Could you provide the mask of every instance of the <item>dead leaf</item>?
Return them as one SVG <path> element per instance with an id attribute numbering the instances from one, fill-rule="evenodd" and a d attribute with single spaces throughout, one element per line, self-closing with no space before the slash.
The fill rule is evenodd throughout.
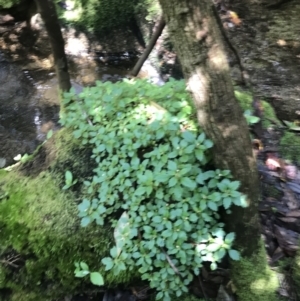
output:
<path id="1" fill-rule="evenodd" d="M 284 217 L 280 218 L 277 218 L 280 220 L 287 223 L 295 223 L 297 220 L 297 218 L 291 217 Z"/>
<path id="2" fill-rule="evenodd" d="M 241 19 L 238 17 L 237 13 L 236 13 L 233 11 L 229 11 L 228 14 L 229 12 L 230 21 L 234 24 L 238 26 L 242 23 Z"/>
<path id="3" fill-rule="evenodd" d="M 287 178 L 292 179 L 292 180 L 296 179 L 298 172 L 298 170 L 296 166 L 292 165 L 286 165 L 285 168 L 285 170 Z"/>
<path id="4" fill-rule="evenodd" d="M 269 158 L 265 161 L 267 162 L 265 163 L 267 167 L 271 170 L 278 170 L 276 169 L 281 168 L 281 166 L 279 162 L 279 159 L 277 158 Z"/>
<path id="5" fill-rule="evenodd" d="M 293 210 L 288 212 L 284 215 L 287 217 L 300 217 L 300 210 Z"/>

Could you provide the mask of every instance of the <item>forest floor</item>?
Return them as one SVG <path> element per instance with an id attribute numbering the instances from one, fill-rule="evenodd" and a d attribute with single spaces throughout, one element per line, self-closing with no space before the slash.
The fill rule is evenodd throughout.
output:
<path id="1" fill-rule="evenodd" d="M 285 160 L 283 151 L 279 144 L 280 135 L 276 128 L 270 129 L 265 129 L 264 136 L 268 142 L 264 144 L 257 140 L 253 141 L 257 159 L 261 185 L 261 199 L 259 207 L 263 235 L 268 256 L 268 261 L 272 269 L 276 270 L 281 282 L 279 295 L 292 301 L 297 300 L 294 291 L 294 286 L 291 274 L 292 260 L 299 248 L 300 226 L 300 163 L 295 160 Z M 0 26 L 2 37 L 0 41 L 2 51 L 10 52 L 14 61 L 31 74 L 34 81 L 39 77 L 42 69 L 52 73 L 50 51 L 49 47 L 41 47 L 49 44 L 45 36 L 34 34 L 19 24 L 13 33 L 7 31 L 10 25 Z M 72 56 L 71 71 L 73 77 L 83 84 L 91 84 L 96 80 L 108 80 L 115 81 L 126 75 L 134 60 L 134 52 L 130 53 L 125 51 L 111 53 L 101 50 L 100 46 L 94 47 L 98 51 L 93 52 L 93 58 L 87 51 L 87 46 L 83 43 L 83 48 L 78 50 L 79 52 Z M 223 284 L 229 281 L 228 267 L 225 263 L 222 269 L 212 272 L 205 265 L 202 269 L 202 276 L 191 284 L 191 291 L 199 297 L 212 298 L 217 298 L 218 301 L 225 300 L 226 290 Z M 165 79 L 171 76 L 178 78 L 182 76 L 176 55 L 166 47 L 162 39 L 157 45 L 156 52 L 161 63 L 158 63 Z M 97 297 L 97 300 L 105 296 L 107 301 L 126 300 L 139 300 L 133 289 L 127 290 L 108 292 Z M 64 300 L 81 301 L 91 300 L 93 294 L 91 296 L 83 295 Z M 67 49 L 72 49 L 72 43 L 70 39 Z M 36 44 L 39 38 L 41 42 L 37 48 Z M 300 149 L 295 146 L 295 152 L 298 153 Z M 96 74 L 90 70 L 100 71 Z M 79 70 L 78 66 L 85 66 Z"/>

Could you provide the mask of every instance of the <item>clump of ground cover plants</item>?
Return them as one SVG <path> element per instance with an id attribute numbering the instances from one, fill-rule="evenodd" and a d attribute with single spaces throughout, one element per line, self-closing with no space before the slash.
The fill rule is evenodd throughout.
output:
<path id="1" fill-rule="evenodd" d="M 82 144 L 92 148 L 92 158 L 97 162 L 93 177 L 84 180 L 85 194 L 78 208 L 82 227 L 86 227 L 95 222 L 100 226 L 111 224 L 115 229 L 114 234 L 115 244 L 105 258 L 100 259 L 106 271 L 112 271 L 116 276 L 121 272 L 138 269 L 142 279 L 149 281 L 151 287 L 157 290 L 156 299 L 169 300 L 175 295 L 180 296 L 188 291 L 188 287 L 194 276 L 199 274 L 203 262 L 211 262 L 210 269 L 215 269 L 227 253 L 234 260 L 239 260 L 239 253 L 231 247 L 236 235 L 224 232 L 224 224 L 219 221 L 219 208 L 223 207 L 229 212 L 232 205 L 245 206 L 244 197 L 238 192 L 239 181 L 232 181 L 229 170 L 216 170 L 211 168 L 209 150 L 213 145 L 197 125 L 194 111 L 183 81 L 172 80 L 160 88 L 142 80 L 125 80 L 114 84 L 97 82 L 95 87 L 85 88 L 81 94 L 76 96 L 74 91 L 65 94 L 64 105 L 61 121 L 64 126 L 73 129 L 74 138 L 79 139 Z M 77 264 L 77 274 L 81 269 Z"/>

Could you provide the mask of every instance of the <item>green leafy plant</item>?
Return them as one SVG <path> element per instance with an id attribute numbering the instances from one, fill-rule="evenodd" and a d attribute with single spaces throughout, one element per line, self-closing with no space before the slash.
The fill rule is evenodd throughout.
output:
<path id="1" fill-rule="evenodd" d="M 116 274 L 126 270 L 138 269 L 143 279 L 149 281 L 150 286 L 157 289 L 157 299 L 170 300 L 172 295 L 180 296 L 188 291 L 188 286 L 194 276 L 199 274 L 203 262 L 211 262 L 211 269 L 216 269 L 218 264 L 227 253 L 234 260 L 239 260 L 239 253 L 231 247 L 235 237 L 234 233 L 224 233 L 224 224 L 219 221 L 218 209 L 223 206 L 228 213 L 232 205 L 246 206 L 245 197 L 238 192 L 239 182 L 233 181 L 228 170 L 211 170 L 209 151 L 213 144 L 198 127 L 190 99 L 185 90 L 185 82 L 172 80 L 160 88 L 145 81 L 124 80 L 115 84 L 98 82 L 96 87 L 87 88 L 77 97 L 73 91 L 66 93 L 64 101 L 65 109 L 62 114 L 62 125 L 73 128 L 75 138 L 81 140 L 82 144 L 91 146 L 97 166 L 94 170 L 94 176 L 84 182 L 86 196 L 78 206 L 81 224 L 84 228 L 94 221 L 101 226 L 109 221 L 115 229 L 114 236 L 116 244 L 110 251 L 110 255 L 101 260 L 107 270 L 111 270 Z"/>
<path id="2" fill-rule="evenodd" d="M 254 116 L 252 111 L 250 110 L 246 110 L 244 113 L 244 117 L 245 117 L 248 124 L 249 125 L 251 125 L 259 122 L 260 120 L 260 118 L 256 116 Z"/>
<path id="3" fill-rule="evenodd" d="M 68 169 L 65 173 L 65 184 L 62 189 L 64 190 L 69 189 L 69 188 L 77 183 L 77 182 L 76 178 L 75 180 L 73 180 L 73 176 L 71 172 Z"/>
<path id="4" fill-rule="evenodd" d="M 98 272 L 90 272 L 89 270 L 89 266 L 84 262 L 76 262 L 75 265 L 76 268 L 74 274 L 75 272 L 75 277 L 82 278 L 88 275 L 90 275 L 90 281 L 95 285 L 101 286 L 105 284 L 104 283 L 103 276 Z"/>

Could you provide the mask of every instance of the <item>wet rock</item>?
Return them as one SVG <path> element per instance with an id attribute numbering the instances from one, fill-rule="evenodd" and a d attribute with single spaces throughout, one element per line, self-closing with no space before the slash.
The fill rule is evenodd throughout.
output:
<path id="1" fill-rule="evenodd" d="M 0 25 L 4 25 L 11 24 L 14 22 L 14 17 L 13 17 L 9 14 L 1 15 L 0 13 Z"/>

